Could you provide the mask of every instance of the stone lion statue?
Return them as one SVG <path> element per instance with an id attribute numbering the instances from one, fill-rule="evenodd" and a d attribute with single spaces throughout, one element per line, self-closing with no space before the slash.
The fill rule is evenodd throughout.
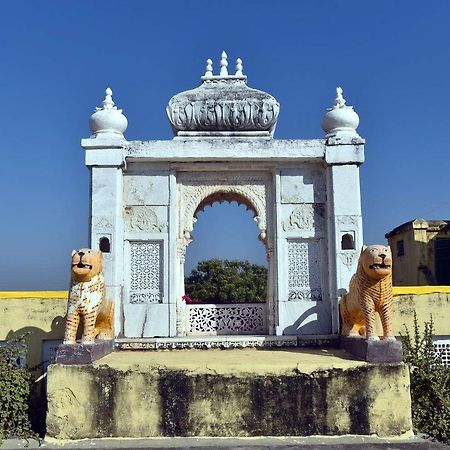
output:
<path id="1" fill-rule="evenodd" d="M 102 271 L 102 251 L 83 248 L 83 249 L 72 251 L 72 258 L 71 273 L 72 275 L 71 286 L 69 293 L 67 314 L 64 341 L 65 344 L 72 344 L 76 342 L 77 329 L 81 318 L 83 323 L 83 332 L 81 340 L 82 343 L 92 343 L 97 336 L 100 339 L 112 339 L 113 335 L 112 322 L 113 324 L 113 303 L 106 300 L 104 277 Z"/>
<path id="2" fill-rule="evenodd" d="M 383 329 L 383 339 L 390 340 L 395 340 L 392 329 L 392 307 L 393 303 L 392 288 L 392 255 L 389 247 L 381 245 L 362 246 L 356 274 L 351 279 L 348 293 L 342 299 L 339 306 L 342 324 L 341 334 L 345 336 L 364 336 L 371 341 L 380 339 L 376 334 L 375 321 L 375 312 L 379 313 Z"/>

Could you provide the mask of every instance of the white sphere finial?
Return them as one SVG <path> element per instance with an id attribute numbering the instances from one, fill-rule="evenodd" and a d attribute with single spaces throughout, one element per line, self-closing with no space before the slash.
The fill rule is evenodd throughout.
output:
<path id="1" fill-rule="evenodd" d="M 208 78 L 213 76 L 213 68 L 212 61 L 211 59 L 207 59 L 206 64 L 206 69 L 205 74 L 204 76 Z"/>
<path id="2" fill-rule="evenodd" d="M 227 65 L 228 67 L 227 55 L 225 51 L 223 51 L 221 55 L 221 59 L 220 64 L 221 68 L 220 69 L 220 76 L 224 76 L 222 77 L 228 76 L 228 72 Z"/>
<path id="3" fill-rule="evenodd" d="M 243 76 L 243 67 L 242 60 L 241 58 L 237 58 L 236 63 L 236 71 L 235 76 Z"/>
<path id="4" fill-rule="evenodd" d="M 336 94 L 337 94 L 332 107 L 327 109 L 322 121 L 322 129 L 326 132 L 325 137 L 349 138 L 360 137 L 356 131 L 359 124 L 359 115 L 354 111 L 352 106 L 346 105 L 346 101 L 343 96 L 343 89 L 339 85 L 336 89 Z"/>
<path id="5" fill-rule="evenodd" d="M 94 136 L 101 134 L 119 135 L 123 138 L 123 133 L 126 129 L 128 125 L 126 117 L 122 114 L 122 110 L 118 109 L 117 108 L 112 98 L 113 91 L 108 87 L 105 91 L 105 98 L 102 102 L 102 108 L 96 107 L 94 113 L 91 117 L 89 123 L 92 132 Z"/>

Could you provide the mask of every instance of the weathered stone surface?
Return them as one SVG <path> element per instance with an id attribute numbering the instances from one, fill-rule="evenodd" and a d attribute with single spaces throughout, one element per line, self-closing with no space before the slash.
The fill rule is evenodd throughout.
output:
<path id="1" fill-rule="evenodd" d="M 370 363 L 400 363 L 403 359 L 403 353 L 401 341 L 381 340 L 366 340 L 365 338 L 340 336 L 340 346 L 351 354 L 361 359 Z"/>
<path id="2" fill-rule="evenodd" d="M 60 439 L 75 439 L 101 437 L 191 436 L 246 436 L 376 434 L 380 436 L 397 436 L 411 433 L 409 374 L 405 365 L 368 365 L 361 361 L 350 360 L 345 352 L 338 350 L 280 350 L 276 351 L 260 350 L 201 350 L 164 352 L 120 352 L 109 355 L 92 366 L 50 366 L 48 374 L 48 404 L 47 435 Z"/>
<path id="3" fill-rule="evenodd" d="M 72 365 L 89 364 L 105 356 L 114 350 L 114 340 L 98 340 L 90 344 L 77 343 L 73 344 L 62 344 L 57 348 L 55 360 L 57 364 Z"/>
<path id="4" fill-rule="evenodd" d="M 171 98 L 166 110 L 175 135 L 204 134 L 230 132 L 235 135 L 239 133 L 258 135 L 273 135 L 278 117 L 280 105 L 275 98 L 265 92 L 250 88 L 246 84 L 247 78 L 242 71 L 242 60 L 238 59 L 239 67 L 235 75 L 228 74 L 226 52 L 222 53 L 220 76 L 214 76 L 212 70 L 212 61 L 208 60 L 207 70 L 202 79 L 203 83 L 197 88 L 179 93 Z"/>

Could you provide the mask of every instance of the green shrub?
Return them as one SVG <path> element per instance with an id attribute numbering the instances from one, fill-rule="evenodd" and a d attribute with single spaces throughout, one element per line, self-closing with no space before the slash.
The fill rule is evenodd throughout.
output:
<path id="1" fill-rule="evenodd" d="M 412 418 L 414 429 L 444 442 L 450 443 L 450 368 L 441 363 L 440 356 L 436 354 L 433 344 L 433 322 L 431 316 L 429 322 L 425 322 L 423 335 L 420 331 L 415 312 L 414 315 L 414 327 L 413 336 L 405 326 L 405 334 L 401 334 L 404 354 L 404 361 L 410 366 L 411 383 Z"/>
<path id="2" fill-rule="evenodd" d="M 8 341 L 6 345 L 0 348 L 0 438 L 21 437 L 27 437 L 32 435 L 28 412 L 28 403 L 30 395 L 30 381 L 31 375 L 29 370 L 20 364 L 21 358 L 25 357 L 26 347 L 23 337 L 12 341 Z"/>

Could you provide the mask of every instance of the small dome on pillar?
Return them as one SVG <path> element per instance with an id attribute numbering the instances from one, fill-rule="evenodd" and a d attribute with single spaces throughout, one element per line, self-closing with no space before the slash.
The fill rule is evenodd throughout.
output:
<path id="1" fill-rule="evenodd" d="M 112 98 L 112 90 L 108 87 L 105 92 L 105 99 L 103 100 L 101 108 L 96 108 L 89 121 L 90 128 L 94 136 L 101 134 L 118 135 L 122 137 L 128 125 L 127 118 L 122 114 L 122 110 L 117 108 Z"/>
<path id="2" fill-rule="evenodd" d="M 327 109 L 321 123 L 322 129 L 326 132 L 325 137 L 336 137 L 340 138 L 345 137 L 360 137 L 356 131 L 359 124 L 359 115 L 354 111 L 352 106 L 346 105 L 346 101 L 342 96 L 343 91 L 341 87 L 336 88 L 337 95 L 333 106 Z"/>

